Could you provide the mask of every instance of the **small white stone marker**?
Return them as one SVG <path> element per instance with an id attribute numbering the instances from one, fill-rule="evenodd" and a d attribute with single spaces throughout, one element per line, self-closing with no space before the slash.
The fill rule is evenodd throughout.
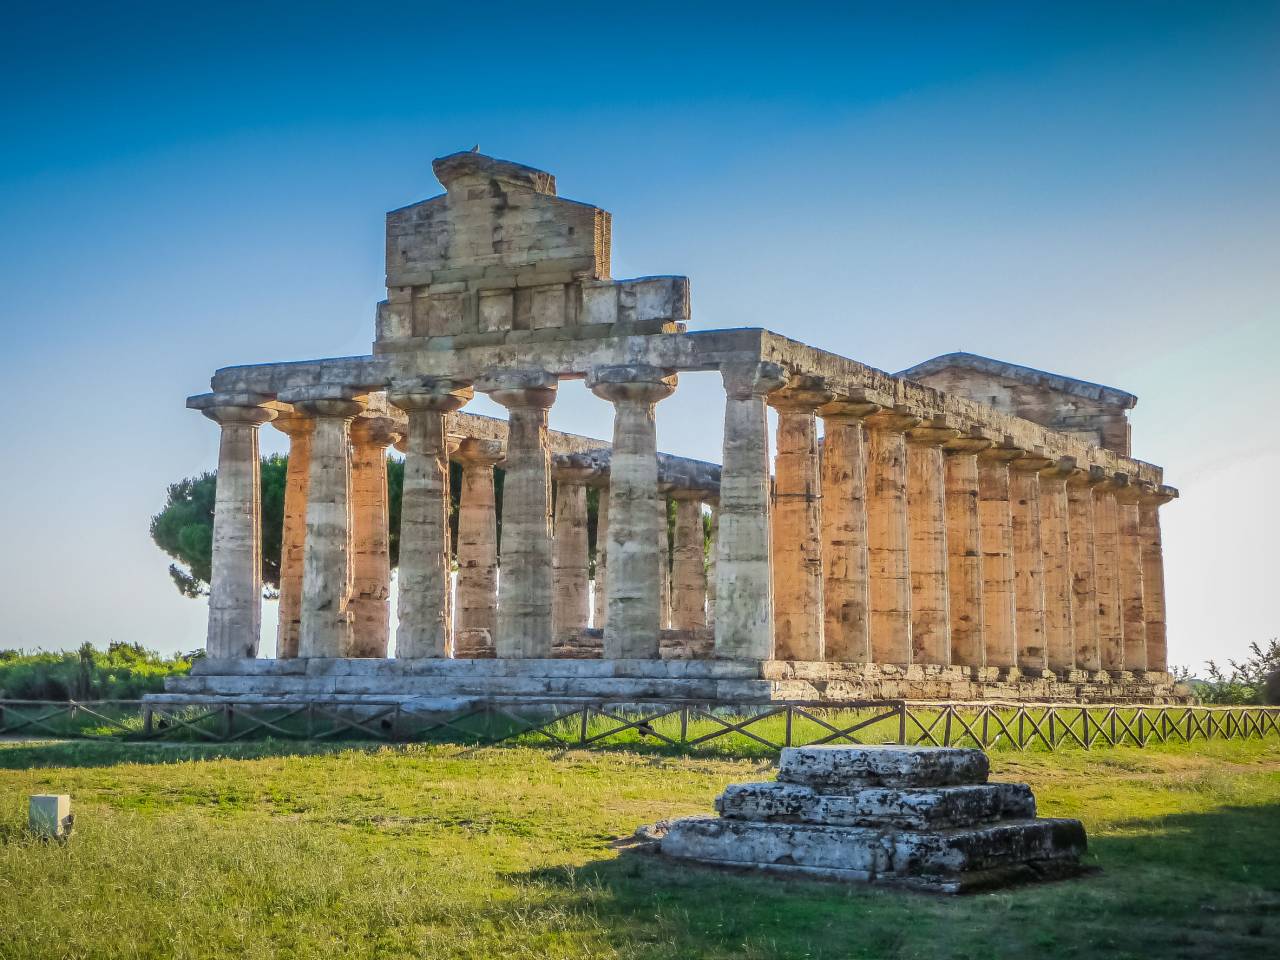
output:
<path id="1" fill-rule="evenodd" d="M 29 828 L 36 835 L 43 838 L 64 841 L 71 835 L 73 822 L 70 806 L 70 795 L 31 795 L 29 807 Z"/>

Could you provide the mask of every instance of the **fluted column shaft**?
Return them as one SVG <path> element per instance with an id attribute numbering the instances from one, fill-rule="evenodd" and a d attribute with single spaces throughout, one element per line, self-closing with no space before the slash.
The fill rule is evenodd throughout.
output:
<path id="1" fill-rule="evenodd" d="M 657 544 L 659 556 L 659 627 L 664 630 L 670 628 L 672 607 L 672 587 L 671 564 L 672 560 L 670 518 L 665 486 L 660 484 L 658 494 Z"/>
<path id="2" fill-rule="evenodd" d="M 1147 669 L 1151 671 L 1168 671 L 1165 585 L 1162 540 L 1158 508 L 1178 495 L 1172 486 L 1144 487 L 1140 505 L 1139 521 L 1142 544 L 1144 602 L 1146 614 Z"/>
<path id="3" fill-rule="evenodd" d="M 706 611 L 707 581 L 703 531 L 702 494 L 697 491 L 678 491 L 673 495 L 676 505 L 672 582 L 671 627 L 677 630 L 691 630 L 705 627 L 707 622 Z"/>
<path id="4" fill-rule="evenodd" d="M 387 476 L 387 448 L 401 437 L 400 427 L 387 417 L 360 417 L 351 423 L 351 501 L 352 585 L 349 606 L 352 613 L 352 657 L 386 658 L 388 652 L 390 619 L 389 597 L 391 580 Z"/>
<path id="5" fill-rule="evenodd" d="M 949 570 L 945 484 L 945 458 L 941 444 L 956 437 L 958 431 L 939 420 L 920 425 L 907 431 L 907 495 L 909 538 L 909 571 L 911 586 L 912 662 L 949 665 L 951 661 Z"/>
<path id="6" fill-rule="evenodd" d="M 1095 500 L 1088 471 L 1078 468 L 1067 478 L 1067 497 L 1071 568 L 1071 600 L 1074 643 L 1074 665 L 1076 669 L 1094 672 L 1102 670 L 1099 640 L 1099 603 L 1098 599 L 1095 556 Z"/>
<path id="7" fill-rule="evenodd" d="M 311 658 L 349 657 L 352 644 L 352 619 L 348 604 L 351 583 L 350 548 L 350 463 L 348 430 L 350 422 L 363 408 L 363 404 L 351 399 L 326 398 L 294 403 L 305 413 L 315 418 L 308 486 L 301 623 L 300 656 Z"/>
<path id="8" fill-rule="evenodd" d="M 1040 472 L 1050 462 L 1047 458 L 1029 454 L 1010 463 L 1010 492 L 1016 603 L 1017 664 L 1021 670 L 1033 672 L 1045 671 L 1048 665 L 1045 638 L 1044 555 L 1041 535 Z"/>
<path id="9" fill-rule="evenodd" d="M 559 641 L 579 635 L 588 626 L 590 611 L 589 598 L 589 562 L 587 516 L 587 487 L 588 473 L 574 468 L 553 469 L 556 486 L 553 552 L 553 641 Z"/>
<path id="10" fill-rule="evenodd" d="M 466 438 L 460 444 L 454 455 L 462 467 L 459 499 L 457 557 L 458 568 L 453 652 L 456 658 L 473 659 L 494 657 L 497 626 L 497 529 L 495 505 L 494 467 L 502 459 L 502 445 L 497 441 Z"/>
<path id="11" fill-rule="evenodd" d="M 497 655 L 504 658 L 545 658 L 551 655 L 553 571 L 550 482 L 550 455 L 547 440 L 547 413 L 555 398 L 558 378 L 542 371 L 520 371 L 500 374 L 476 385 L 509 411 L 508 437 L 503 494 L 501 569 L 499 588 Z"/>
<path id="12" fill-rule="evenodd" d="M 787 382 L 785 371 L 779 365 L 763 363 L 722 368 L 726 399 L 717 547 L 715 649 L 717 658 L 772 659 L 774 651 L 770 529 L 770 485 L 765 395 Z"/>
<path id="13" fill-rule="evenodd" d="M 438 381 L 396 385 L 388 397 L 390 403 L 406 411 L 408 419 L 401 511 L 398 588 L 397 659 L 447 658 L 452 651 L 452 603 L 450 576 L 449 521 L 449 465 L 444 428 L 445 414 L 462 406 L 472 396 L 471 387 L 451 381 Z"/>
<path id="14" fill-rule="evenodd" d="M 1131 482 L 1126 482 L 1116 490 L 1118 547 L 1121 591 L 1122 630 L 1124 641 L 1125 669 L 1140 674 L 1147 670 L 1147 649 L 1145 597 L 1143 571 L 1144 563 L 1139 510 L 1140 488 Z"/>
<path id="15" fill-rule="evenodd" d="M 228 404 L 203 408 L 202 412 L 221 426 L 213 531 L 206 655 L 212 659 L 256 657 L 261 634 L 261 515 L 259 426 L 273 417 L 275 412 L 259 406 Z"/>
<path id="16" fill-rule="evenodd" d="M 707 605 L 706 610 L 707 626 L 714 627 L 716 616 L 717 549 L 719 525 L 719 498 L 709 501 L 710 512 L 709 548 L 707 557 L 706 578 Z"/>
<path id="17" fill-rule="evenodd" d="M 299 654 L 306 523 L 307 494 L 310 464 L 310 452 L 314 420 L 295 412 L 277 417 L 273 425 L 289 437 L 290 445 L 286 472 L 280 562 L 277 640 L 276 657 L 280 659 L 296 658 Z"/>
<path id="18" fill-rule="evenodd" d="M 868 445 L 867 486 L 870 629 L 874 662 L 909 665 L 912 655 L 911 626 L 911 584 L 909 570 L 909 523 L 907 501 L 907 455 L 904 431 L 919 422 L 919 417 L 894 410 L 874 413 L 866 419 Z"/>
<path id="19" fill-rule="evenodd" d="M 870 635 L 868 537 L 866 485 L 866 447 L 862 419 L 881 408 L 874 402 L 840 399 L 819 409 L 825 421 L 821 463 L 822 512 L 822 554 L 824 573 L 824 648 L 827 661 L 869 663 L 872 658 Z"/>
<path id="20" fill-rule="evenodd" d="M 659 494 L 655 411 L 655 404 L 673 392 L 676 378 L 650 366 L 596 368 L 588 376 L 588 385 L 596 395 L 615 404 L 613 446 L 610 465 L 607 589 L 607 612 L 604 630 L 604 655 L 606 659 L 630 658 L 641 659 L 658 658 L 661 607 L 659 535 L 663 533 L 665 499 Z"/>
<path id="21" fill-rule="evenodd" d="M 1018 661 L 1015 579 L 1009 463 L 1022 455 L 1022 450 L 1000 445 L 978 454 L 979 474 L 979 509 L 983 580 L 983 635 L 987 667 L 1016 668 Z"/>
<path id="22" fill-rule="evenodd" d="M 1046 655 L 1049 669 L 1059 672 L 1075 669 L 1075 651 L 1072 586 L 1070 530 L 1067 479 L 1075 471 L 1075 461 L 1071 458 L 1064 458 L 1040 471 L 1040 519 L 1044 564 L 1044 614 Z"/>
<path id="23" fill-rule="evenodd" d="M 1094 487 L 1095 505 L 1095 563 L 1098 610 L 1100 659 L 1102 669 L 1116 672 L 1125 670 L 1119 556 L 1118 512 L 1115 497 L 1115 482 L 1110 479 L 1104 479 Z"/>
<path id="24" fill-rule="evenodd" d="M 977 453 L 992 446 L 992 440 L 966 435 L 952 439 L 945 444 L 945 500 L 947 535 L 948 581 L 952 664 L 981 668 L 986 665 L 984 642 L 983 581 L 979 503 L 979 471 Z"/>
<path id="25" fill-rule="evenodd" d="M 607 549 L 609 524 L 608 517 L 609 491 L 607 484 L 599 488 L 597 504 L 597 523 L 594 572 L 594 605 L 592 621 L 593 629 L 603 629 L 607 619 L 607 592 L 606 588 L 608 557 Z"/>

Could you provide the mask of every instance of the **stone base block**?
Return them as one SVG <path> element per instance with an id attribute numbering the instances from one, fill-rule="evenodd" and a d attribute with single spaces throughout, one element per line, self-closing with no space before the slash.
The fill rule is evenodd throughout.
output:
<path id="1" fill-rule="evenodd" d="M 964 748 L 942 748 L 915 746 L 853 747 L 839 745 L 786 748 L 782 751 L 779 764 L 778 782 L 804 785 L 824 793 L 842 792 L 870 787 L 941 787 L 986 783 L 989 769 L 988 759 L 981 750 Z"/>

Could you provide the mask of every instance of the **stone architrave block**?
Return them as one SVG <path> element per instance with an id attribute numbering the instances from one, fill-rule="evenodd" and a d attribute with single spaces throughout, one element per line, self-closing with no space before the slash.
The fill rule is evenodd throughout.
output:
<path id="1" fill-rule="evenodd" d="M 986 782 L 990 765 L 985 754 L 978 749 L 900 746 L 882 747 L 807 746 L 784 749 L 781 754 L 778 778 L 781 782 L 802 784 L 826 793 L 869 787 L 940 787 Z"/>

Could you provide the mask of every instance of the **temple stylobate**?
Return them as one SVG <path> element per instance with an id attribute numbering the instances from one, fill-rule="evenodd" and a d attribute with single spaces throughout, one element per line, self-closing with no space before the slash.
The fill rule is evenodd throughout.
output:
<path id="1" fill-rule="evenodd" d="M 552 174 L 469 151 L 433 162 L 446 193 L 387 214 L 386 284 L 371 355 L 223 368 L 212 376 L 212 391 L 187 401 L 221 427 L 206 658 L 167 688 L 172 696 L 400 701 L 433 710 L 481 698 L 550 697 L 745 702 L 901 698 L 1166 702 L 1186 697 L 1167 672 L 1160 507 L 1178 495 L 1156 466 L 1131 458 L 1127 411 L 1137 400 L 1123 391 L 971 355 L 952 353 L 894 375 L 762 329 L 695 330 L 686 277 L 610 278 L 610 214 L 557 196 Z M 262 595 L 258 431 L 268 423 L 290 437 L 276 658 L 258 658 Z M 693 371 L 720 374 L 724 444 L 704 462 L 662 455 L 654 412 Z M 552 432 L 547 421 L 562 379 L 580 379 L 614 410 L 610 442 Z M 405 456 L 396 610 L 391 610 L 386 455 L 393 446 Z M 506 420 L 471 415 L 465 408 L 480 393 L 507 409 Z M 461 465 L 461 489 L 450 492 L 450 462 Z M 451 536 L 451 492 L 459 501 Z"/>

